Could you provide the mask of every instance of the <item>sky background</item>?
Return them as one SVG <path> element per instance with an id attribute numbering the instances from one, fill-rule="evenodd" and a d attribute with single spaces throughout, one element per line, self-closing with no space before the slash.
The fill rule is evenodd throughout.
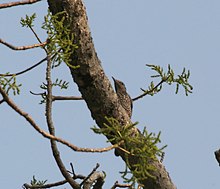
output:
<path id="1" fill-rule="evenodd" d="M 157 133 L 161 131 L 162 146 L 166 144 L 164 165 L 178 189 L 219 189 L 220 169 L 214 157 L 214 151 L 220 148 L 219 134 L 220 130 L 220 112 L 219 99 L 220 89 L 219 85 L 220 77 L 220 19 L 220 0 L 173 0 L 159 1 L 141 0 L 135 1 L 119 0 L 85 0 L 91 30 L 97 52 L 106 73 L 109 78 L 113 76 L 124 82 L 130 95 L 134 98 L 141 93 L 140 88 L 146 88 L 152 80 L 149 76 L 155 74 L 144 64 L 154 64 L 166 68 L 169 63 L 178 75 L 184 67 L 191 71 L 190 83 L 194 86 L 193 94 L 186 97 L 182 88 L 176 96 L 174 86 L 165 86 L 161 92 L 153 97 L 148 96 L 135 102 L 132 119 L 139 122 L 138 128 L 141 130 L 146 126 L 149 131 Z M 40 180 L 48 180 L 48 183 L 58 181 L 63 179 L 57 168 L 50 149 L 49 141 L 37 133 L 27 122 L 4 103 L 0 107 L 0 161 L 0 188 L 21 188 L 24 183 L 30 181 L 33 175 Z M 93 133 L 90 129 L 94 123 L 84 101 L 54 102 L 53 115 L 57 136 L 62 137 L 81 147 L 105 147 L 109 145 L 104 137 Z M 0 38 L 17 46 L 30 45 L 37 42 L 32 33 L 27 29 L 20 26 L 20 18 L 36 12 L 37 16 L 35 29 L 42 41 L 46 39 L 45 32 L 40 27 L 48 6 L 46 0 L 36 4 L 0 10 Z M 88 175 L 98 162 L 101 166 L 98 170 L 104 170 L 107 174 L 106 182 L 104 188 L 110 188 L 116 180 L 122 181 L 118 172 L 124 170 L 124 164 L 120 158 L 115 157 L 113 151 L 100 154 L 85 154 L 73 152 L 66 147 L 59 145 L 62 156 L 66 166 L 70 169 L 69 163 L 73 162 L 76 174 Z M 41 92 L 39 86 L 45 79 L 45 63 L 30 72 L 18 77 L 17 81 L 23 84 L 20 96 L 11 96 L 18 105 L 32 116 L 40 127 L 46 130 L 46 126 L 43 105 L 39 105 L 40 97 L 31 95 L 28 91 Z M 13 51 L 0 44 L 0 73 L 20 71 L 36 63 L 46 56 L 40 48 L 23 52 Z M 55 95 L 80 95 L 76 85 L 72 80 L 70 72 L 64 64 L 53 71 L 53 79 L 60 78 L 71 82 L 68 91 L 53 90 Z"/>

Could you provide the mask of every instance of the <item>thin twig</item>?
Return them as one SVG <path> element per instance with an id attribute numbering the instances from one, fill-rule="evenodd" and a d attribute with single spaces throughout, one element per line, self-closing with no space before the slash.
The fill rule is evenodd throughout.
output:
<path id="1" fill-rule="evenodd" d="M 153 90 L 155 90 L 169 78 L 164 79 L 166 80 L 161 80 L 154 88 L 149 91 L 145 92 L 142 94 L 132 99 L 132 101 L 135 101 L 153 92 L 155 91 Z"/>
<path id="2" fill-rule="evenodd" d="M 31 4 L 41 1 L 42 0 L 22 0 L 24 1 L 20 1 L 7 3 L 0 4 L 0 9 L 4 8 L 8 8 L 14 6 L 22 5 Z"/>
<path id="3" fill-rule="evenodd" d="M 30 25 L 29 28 L 30 28 L 32 32 L 35 36 L 39 43 L 43 43 L 42 42 L 35 31 L 34 30 Z M 43 48 L 45 49 L 45 47 Z M 46 51 L 47 50 L 45 50 L 45 51 Z"/>
<path id="4" fill-rule="evenodd" d="M 95 169 L 94 167 L 93 169 L 89 175 L 80 183 L 80 186 L 84 186 L 83 185 L 90 177 L 98 168 L 100 166 L 97 162 Z"/>
<path id="5" fill-rule="evenodd" d="M 17 76 L 25 73 L 31 70 L 36 67 L 42 63 L 47 60 L 47 57 L 46 57 L 40 61 L 32 66 L 22 71 L 16 73 L 8 74 L 0 74 L 0 76 L 6 77 Z M 56 55 L 58 54 L 54 54 L 52 57 L 52 60 Z"/>
<path id="6" fill-rule="evenodd" d="M 37 96 L 39 96 L 46 95 L 46 92 L 36 93 L 35 93 L 31 91 L 30 92 L 31 94 Z"/>
<path id="7" fill-rule="evenodd" d="M 71 168 L 72 172 L 70 172 L 74 175 L 72 176 L 75 176 L 75 173 L 74 168 L 72 163 L 70 163 Z"/>
<path id="8" fill-rule="evenodd" d="M 36 38 L 39 43 L 42 43 L 41 39 L 39 38 L 37 34 L 34 30 L 32 26 L 29 25 L 29 27 Z M 48 53 L 47 48 L 44 46 L 42 47 L 46 53 L 47 55 Z"/>
<path id="9" fill-rule="evenodd" d="M 74 180 L 76 179 L 80 179 L 83 180 L 87 177 L 86 176 L 78 174 L 79 175 L 75 174 L 74 168 L 72 163 L 70 163 L 71 168 L 72 172 L 68 171 L 68 172 L 72 174 L 74 176 L 72 176 Z"/>
<path id="10" fill-rule="evenodd" d="M 52 96 L 52 100 L 54 101 L 59 100 L 83 100 L 83 98 L 82 97 L 72 96 Z"/>
<path id="11" fill-rule="evenodd" d="M 65 180 L 60 181 L 56 182 L 43 185 L 39 186 L 33 186 L 29 184 L 25 183 L 23 186 L 23 188 L 27 189 L 31 189 L 50 188 L 60 186 L 65 184 L 68 182 Z M 70 163 L 71 167 L 73 173 L 70 174 L 73 174 L 73 177 L 72 177 L 74 180 L 79 179 L 83 180 L 87 177 L 86 176 L 78 174 L 77 176 L 74 172 L 74 169 L 72 163 L 71 164 Z"/>
<path id="12" fill-rule="evenodd" d="M 37 63 L 30 67 L 22 71 L 16 73 L 8 74 L 0 74 L 0 76 L 6 77 L 17 76 L 25 73 L 40 65 L 42 63 L 48 59 L 46 58 L 43 59 Z"/>
<path id="13" fill-rule="evenodd" d="M 45 46 L 47 43 L 48 42 L 44 42 L 42 43 L 36 44 L 25 46 L 15 46 L 8 43 L 1 39 L 0 38 L 0 43 L 1 43 L 6 46 L 13 50 L 26 50 L 39 47 Z"/>
<path id="14" fill-rule="evenodd" d="M 53 94 L 52 99 L 52 101 L 56 101 L 59 100 L 57 101 L 62 100 L 83 100 L 83 98 L 78 96 L 54 96 Z M 40 96 L 45 95 L 46 97 L 46 92 L 40 93 L 35 93 L 31 91 L 30 92 L 31 94 L 36 96 Z"/>

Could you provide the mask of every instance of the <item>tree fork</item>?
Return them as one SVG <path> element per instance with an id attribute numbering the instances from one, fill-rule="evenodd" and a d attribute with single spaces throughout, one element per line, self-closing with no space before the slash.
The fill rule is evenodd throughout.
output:
<path id="1" fill-rule="evenodd" d="M 81 93 L 83 98 L 87 104 L 88 108 L 90 109 L 91 115 L 96 122 L 99 127 L 102 128 L 104 123 L 107 123 L 105 117 L 112 117 L 118 120 L 122 126 L 132 122 L 123 107 L 118 103 L 117 97 L 111 85 L 109 80 L 105 74 L 100 61 L 95 50 L 94 44 L 93 42 L 88 24 L 88 20 L 85 7 L 83 4 L 82 0 L 48 0 L 49 8 L 53 15 L 59 12 L 66 11 L 68 16 L 72 31 L 75 37 L 75 42 L 78 46 L 78 49 L 74 49 L 73 52 L 71 63 L 74 66 L 80 65 L 79 69 L 74 69 L 70 67 L 71 74 Z M 144 189 L 176 189 L 170 178 L 168 173 L 163 165 L 157 160 L 153 160 L 148 163 L 151 164 L 155 167 L 155 171 L 150 173 L 157 179 L 149 178 L 139 181 L 143 186 Z M 129 159 L 129 164 L 131 165 L 139 163 L 137 158 L 130 156 Z M 125 161 L 125 155 L 122 151 L 120 154 L 121 158 Z M 132 167 L 131 170 L 136 168 Z"/>

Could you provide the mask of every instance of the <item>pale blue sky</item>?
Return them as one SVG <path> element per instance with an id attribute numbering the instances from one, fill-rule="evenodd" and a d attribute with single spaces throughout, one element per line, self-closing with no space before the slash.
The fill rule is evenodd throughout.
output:
<path id="1" fill-rule="evenodd" d="M 142 0 L 137 1 L 119 0 L 106 1 L 102 0 L 85 0 L 86 4 L 93 38 L 98 54 L 106 73 L 109 77 L 113 76 L 123 81 L 132 97 L 136 96 L 141 93 L 140 88 L 146 87 L 151 81 L 150 74 L 154 74 L 144 66 L 148 63 L 159 65 L 166 68 L 169 63 L 177 73 L 181 73 L 183 66 L 191 70 L 191 76 L 190 81 L 194 88 L 194 93 L 186 98 L 182 89 L 179 94 L 175 96 L 175 87 L 165 86 L 161 93 L 153 97 L 146 97 L 134 103 L 134 110 L 132 120 L 141 122 L 138 127 L 142 130 L 145 125 L 152 133 L 162 131 L 162 144 L 167 144 L 166 153 L 164 163 L 173 181 L 178 189 L 219 189 L 220 169 L 214 157 L 213 152 L 220 147 L 219 135 L 220 131 L 219 81 L 220 59 L 219 53 L 220 49 L 220 0 L 183 0 L 150 1 Z M 22 184 L 29 181 L 33 175 L 42 180 L 47 179 L 52 182 L 62 179 L 53 159 L 49 146 L 49 142 L 33 130 L 28 123 L 3 103 L 0 107 L 0 148 L 1 152 L 0 171 L 0 187 L 21 188 Z M 82 147 L 103 147 L 107 146 L 105 137 L 94 135 L 90 129 L 94 124 L 84 102 L 54 102 L 54 120 L 58 136 L 66 138 L 73 143 Z M 36 42 L 30 31 L 19 26 L 20 17 L 36 12 L 38 16 L 36 29 L 43 41 L 46 35 L 38 27 L 47 11 L 47 3 L 44 1 L 33 5 L 0 10 L 0 21 L 1 25 L 0 38 L 16 45 L 28 45 Z M 120 180 L 119 170 L 123 170 L 124 165 L 120 158 L 114 157 L 113 152 L 98 154 L 83 154 L 73 152 L 67 148 L 59 146 L 67 168 L 70 161 L 74 164 L 76 173 L 87 174 L 91 171 L 97 162 L 101 164 L 100 170 L 104 170 L 107 174 L 105 188 L 110 188 L 116 180 Z M 31 115 L 42 128 L 46 129 L 43 106 L 38 104 L 40 98 L 30 95 L 29 91 L 40 92 L 39 86 L 45 77 L 43 73 L 46 65 L 42 65 L 31 72 L 19 77 L 17 81 L 23 83 L 21 95 L 13 98 L 16 103 Z M 24 52 L 14 52 L 0 44 L 0 72 L 3 73 L 7 71 L 14 72 L 22 70 L 44 58 L 44 52 L 40 50 L 32 50 Z M 70 95 L 79 95 L 76 85 L 72 81 L 68 70 L 64 64 L 58 69 L 54 70 L 54 79 L 57 76 L 70 81 L 70 89 L 63 94 Z M 60 94 L 57 89 L 54 94 Z"/>

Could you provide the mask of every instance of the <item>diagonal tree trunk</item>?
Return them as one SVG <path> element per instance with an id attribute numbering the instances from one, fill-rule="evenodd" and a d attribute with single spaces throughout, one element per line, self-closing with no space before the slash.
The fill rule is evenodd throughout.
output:
<path id="1" fill-rule="evenodd" d="M 70 68 L 71 74 L 79 89 L 81 93 L 84 100 L 85 100 L 93 118 L 101 129 L 106 121 L 105 116 L 110 117 L 117 119 L 122 126 L 127 124 L 131 122 L 129 117 L 124 109 L 122 108 L 112 87 L 109 80 L 105 74 L 95 50 L 90 31 L 88 24 L 88 20 L 85 8 L 83 4 L 82 0 L 48 0 L 49 7 L 52 13 L 55 14 L 59 12 L 66 11 L 69 18 L 72 31 L 75 37 L 75 41 L 79 48 L 74 52 L 72 56 L 72 60 L 71 64 L 75 66 L 78 65 L 81 67 L 77 69 Z M 157 169 L 151 173 L 157 179 L 150 178 L 140 181 L 141 184 L 143 184 L 145 189 L 174 189 L 176 188 L 172 182 L 164 166 L 158 161 L 156 160 L 148 162 L 151 164 Z M 140 163 L 137 158 L 131 157 L 129 159 L 129 164 Z M 125 161 L 125 157 L 124 153 L 120 153 L 121 158 Z M 135 167 L 130 168 L 135 170 Z"/>

